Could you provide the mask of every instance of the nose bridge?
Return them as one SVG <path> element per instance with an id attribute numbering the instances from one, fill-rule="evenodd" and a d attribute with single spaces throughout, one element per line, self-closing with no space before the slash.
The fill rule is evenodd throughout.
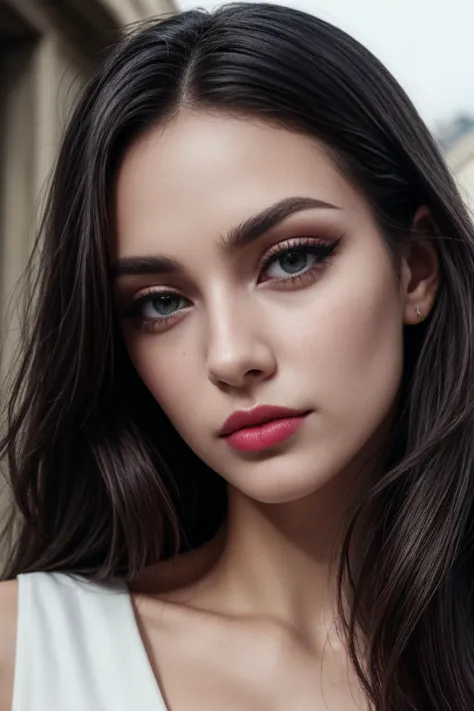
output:
<path id="1" fill-rule="evenodd" d="M 264 375 L 270 374 L 274 368 L 274 359 L 270 343 L 266 340 L 264 325 L 259 310 L 244 291 L 225 287 L 218 290 L 209 301 L 208 311 L 208 334 L 207 357 L 210 380 L 223 382 L 239 386 L 249 373 Z"/>

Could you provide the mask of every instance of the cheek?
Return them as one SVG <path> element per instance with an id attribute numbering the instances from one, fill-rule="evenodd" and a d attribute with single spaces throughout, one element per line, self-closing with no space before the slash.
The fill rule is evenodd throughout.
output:
<path id="1" fill-rule="evenodd" d="M 380 270 L 374 273 L 365 272 L 358 281 L 354 276 L 354 272 L 334 285 L 334 291 L 326 293 L 309 316 L 318 328 L 307 329 L 306 334 L 292 334 L 293 352 L 302 354 L 301 369 L 312 372 L 316 398 L 321 397 L 321 409 L 346 422 L 348 418 L 355 423 L 365 423 L 365 427 L 376 426 L 393 404 L 401 380 L 403 357 L 403 332 L 401 308 L 396 279 L 391 271 Z"/>
<path id="2" fill-rule="evenodd" d="M 193 404 L 195 407 L 195 398 L 191 396 L 195 391 L 198 384 L 197 364 L 194 349 L 182 343 L 177 345 L 173 340 L 150 335 L 128 338 L 127 343 L 128 351 L 132 362 L 141 379 L 171 421 L 181 430 L 180 423 L 183 417 L 187 420 L 193 415 L 199 416 L 199 412 L 193 413 Z"/>

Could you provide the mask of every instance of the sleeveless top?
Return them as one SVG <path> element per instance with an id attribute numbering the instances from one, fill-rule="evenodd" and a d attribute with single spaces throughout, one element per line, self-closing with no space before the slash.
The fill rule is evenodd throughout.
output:
<path id="1" fill-rule="evenodd" d="M 96 584 L 81 578 L 58 573 L 31 573 L 18 576 L 19 592 L 18 626 L 12 711 L 166 711 L 165 704 L 142 641 L 128 589 L 125 584 Z"/>

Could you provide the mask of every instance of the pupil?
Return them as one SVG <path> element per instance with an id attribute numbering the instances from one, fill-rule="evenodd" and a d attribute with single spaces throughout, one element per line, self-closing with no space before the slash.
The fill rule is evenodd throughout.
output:
<path id="1" fill-rule="evenodd" d="M 177 302 L 179 301 L 179 297 L 175 296 L 158 296 L 153 299 L 153 306 L 160 315 L 167 315 L 174 312 L 177 307 Z"/>
<path id="2" fill-rule="evenodd" d="M 289 272 L 292 273 L 297 272 L 304 268 L 307 262 L 307 257 L 305 253 L 295 252 L 289 252 L 281 258 L 281 266 Z"/>

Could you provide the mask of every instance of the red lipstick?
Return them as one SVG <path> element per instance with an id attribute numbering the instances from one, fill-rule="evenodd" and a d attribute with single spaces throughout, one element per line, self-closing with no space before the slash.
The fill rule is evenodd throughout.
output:
<path id="1" fill-rule="evenodd" d="M 301 425 L 309 412 L 274 406 L 261 406 L 245 411 L 238 411 L 232 414 L 225 422 L 220 432 L 220 436 L 225 438 L 228 444 L 236 450 L 252 452 L 274 446 L 288 439 Z"/>

